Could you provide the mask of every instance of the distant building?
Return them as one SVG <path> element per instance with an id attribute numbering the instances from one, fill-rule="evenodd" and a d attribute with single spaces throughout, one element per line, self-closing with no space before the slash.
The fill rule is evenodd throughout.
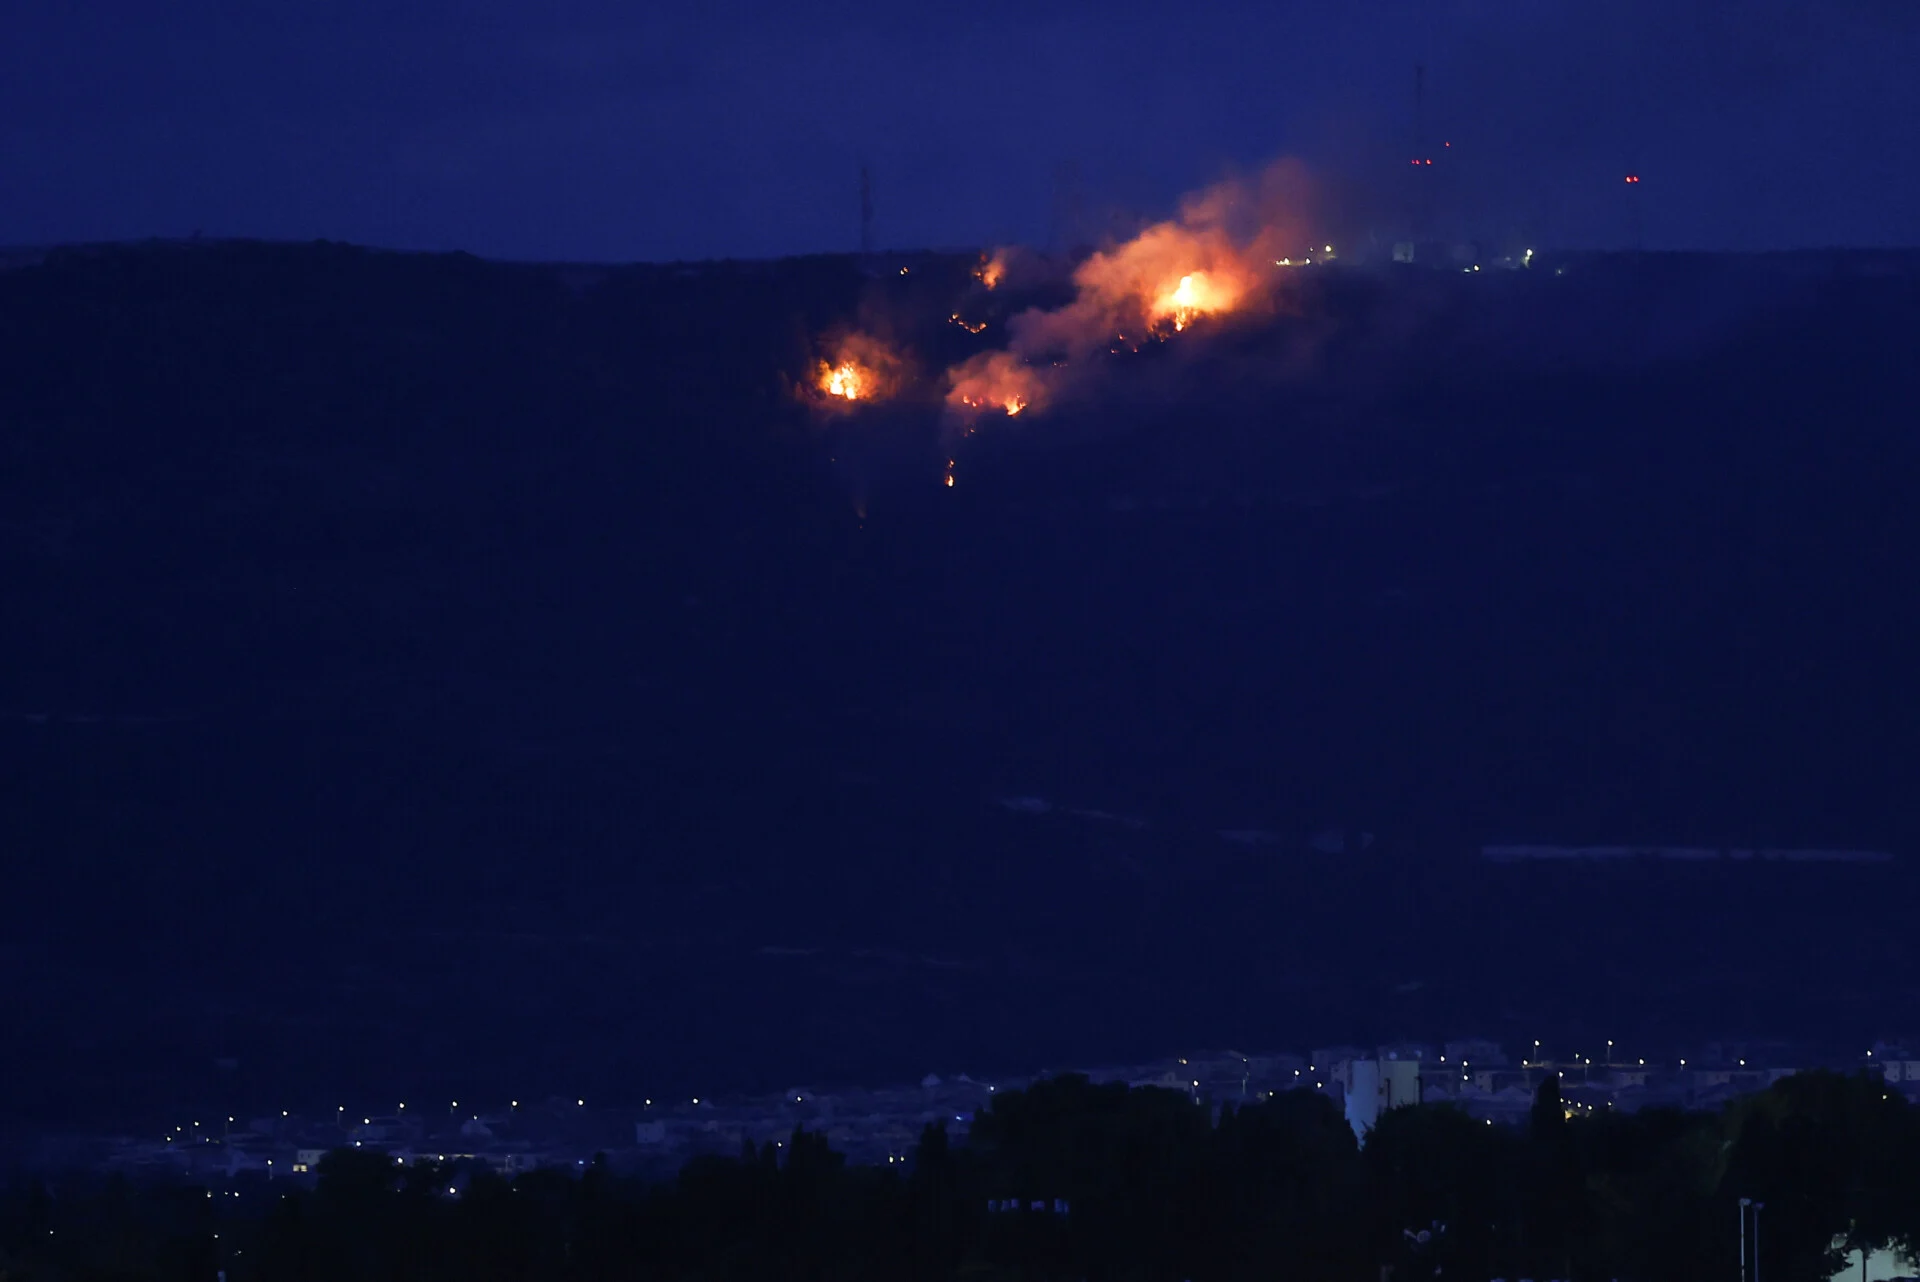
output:
<path id="1" fill-rule="evenodd" d="M 1349 1068 L 1352 1063 L 1367 1057 L 1368 1052 L 1361 1048 L 1352 1046 L 1318 1047 L 1311 1052 L 1309 1071 L 1305 1076 L 1310 1077 L 1314 1085 L 1327 1084 L 1338 1085 L 1343 1091 L 1351 1088 Z"/>
<path id="2" fill-rule="evenodd" d="M 1910 1279 L 1920 1272 L 1920 1265 L 1897 1250 L 1887 1249 L 1867 1251 L 1853 1250 L 1846 1253 L 1849 1262 L 1833 1275 L 1829 1282 L 1895 1282 L 1900 1279 Z"/>
<path id="3" fill-rule="evenodd" d="M 1384 1058 L 1349 1061 L 1347 1066 L 1348 1084 L 1345 1096 L 1346 1119 L 1358 1138 L 1363 1138 L 1384 1112 L 1393 1108 L 1419 1104 L 1421 1097 L 1420 1062 L 1416 1059 Z"/>
<path id="4" fill-rule="evenodd" d="M 1443 1062 L 1464 1066 L 1503 1067 L 1509 1063 L 1508 1057 L 1500 1044 L 1489 1039 L 1471 1038 L 1445 1042 L 1442 1050 Z"/>

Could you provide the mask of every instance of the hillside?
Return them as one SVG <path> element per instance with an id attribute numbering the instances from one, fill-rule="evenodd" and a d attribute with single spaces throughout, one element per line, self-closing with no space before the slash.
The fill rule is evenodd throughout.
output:
<path id="1" fill-rule="evenodd" d="M 1536 1026 L 1650 1038 L 1727 1030 L 1842 1035 L 1915 1026 L 1911 784 L 1920 759 L 1912 569 L 1920 463 L 1906 363 L 1920 313 L 1920 257 L 1575 258 L 1516 273 L 1322 271 L 1278 315 L 1117 356 L 1085 397 L 951 443 L 931 373 L 890 403 L 824 419 L 796 390 L 836 327 L 881 325 L 930 372 L 992 339 L 1020 298 L 990 300 L 981 339 L 947 323 L 971 258 L 556 268 L 314 245 L 170 244 L 28 254 L 0 276 L 0 559 L 9 619 L 0 650 L 0 835 L 11 871 L 0 919 L 13 1038 L 0 1060 L 55 1115 L 134 1115 L 168 1102 L 443 1089 L 622 1095 L 1124 1056 L 1177 1041 L 1264 1044 Z M 1902 856 L 1890 866 L 1660 872 L 1487 867 L 1473 853 L 1489 840 L 1863 846 Z M 1138 822 L 1004 807 L 1019 796 Z"/>

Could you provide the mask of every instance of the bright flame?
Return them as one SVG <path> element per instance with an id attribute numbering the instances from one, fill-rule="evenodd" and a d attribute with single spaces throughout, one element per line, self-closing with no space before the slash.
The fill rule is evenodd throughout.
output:
<path id="1" fill-rule="evenodd" d="M 1011 417 L 1044 400 L 1044 376 L 1041 370 L 1027 364 L 1009 351 L 982 352 L 948 372 L 952 386 L 948 396 L 949 406 L 972 414 L 999 408 Z"/>
<path id="2" fill-rule="evenodd" d="M 1149 330 L 1161 330 L 1170 322 L 1175 332 L 1183 331 L 1197 318 L 1215 313 L 1230 311 L 1238 303 L 1242 290 L 1232 287 L 1218 285 L 1206 272 L 1192 272 L 1181 276 L 1172 290 L 1154 301 L 1148 315 Z"/>
<path id="3" fill-rule="evenodd" d="M 1043 408 L 1061 389 L 1083 375 L 1088 359 L 1134 345 L 1142 338 L 1164 340 L 1193 328 L 1200 320 L 1225 316 L 1269 303 L 1282 283 L 1273 266 L 1289 266 L 1287 246 L 1304 242 L 1303 174 L 1299 167 L 1282 162 L 1253 180 L 1222 183 L 1186 201 L 1178 218 L 1147 226 L 1136 237 L 1087 257 L 1074 272 L 1075 297 L 1061 308 L 1027 310 L 1009 320 L 1007 350 L 980 354 L 949 370 L 949 407 L 973 413 L 994 406 L 1014 415 L 1027 408 Z M 985 284 L 998 256 L 976 273 Z"/>
<path id="4" fill-rule="evenodd" d="M 856 333 L 849 335 L 840 342 L 832 360 L 822 360 L 817 363 L 813 387 L 831 404 L 844 406 L 849 403 L 884 399 L 894 391 L 900 381 L 901 361 L 886 345 L 868 335 Z"/>
<path id="5" fill-rule="evenodd" d="M 974 275 L 988 290 L 994 289 L 1004 277 L 1006 269 L 1004 252 L 997 252 L 990 258 L 984 256 L 980 267 L 975 270 Z"/>
<path id="6" fill-rule="evenodd" d="M 961 403 L 968 408 L 982 410 L 993 408 L 1002 408 L 1009 417 L 1017 415 L 1026 408 L 1028 401 L 1018 393 L 995 393 L 983 399 L 969 396 L 960 397 Z"/>
<path id="7" fill-rule="evenodd" d="M 961 317 L 957 312 L 950 316 L 950 323 L 957 325 L 970 333 L 977 334 L 983 332 L 986 327 L 986 322 L 969 322 Z"/>
<path id="8" fill-rule="evenodd" d="M 871 372 L 854 362 L 848 360 L 836 367 L 829 367 L 826 362 L 821 362 L 822 376 L 820 388 L 830 396 L 843 397 L 850 401 L 859 399 L 872 382 Z"/>

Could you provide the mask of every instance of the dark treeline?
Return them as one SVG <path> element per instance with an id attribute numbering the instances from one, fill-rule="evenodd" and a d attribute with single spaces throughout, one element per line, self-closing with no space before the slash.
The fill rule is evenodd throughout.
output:
<path id="1" fill-rule="evenodd" d="M 897 1166 L 851 1167 L 815 1132 L 690 1163 L 668 1184 L 621 1178 L 599 1158 L 580 1175 L 544 1170 L 508 1181 L 483 1168 L 405 1167 L 370 1149 L 330 1154 L 312 1190 L 286 1191 L 264 1184 L 208 1189 L 172 1185 L 29 1183 L 5 1199 L 0 1277 L 10 1282 L 134 1279 L 463 1279 L 737 1278 L 742 1279 L 1354 1279 L 1470 1278 L 1669 1279 L 1736 1276 L 1738 1198 L 1765 1201 L 1760 1244 L 1767 1279 L 1827 1279 L 1855 1248 L 1920 1246 L 1920 1116 L 1876 1079 L 1817 1072 L 1789 1078 L 1718 1113 L 1581 1114 L 1563 1105 L 1555 1080 L 1542 1084 L 1526 1128 L 1490 1125 L 1446 1105 L 1395 1109 L 1360 1144 L 1330 1099 L 1305 1090 L 1218 1112 L 1177 1092 L 1062 1077 L 998 1096 L 962 1146 L 929 1127 L 910 1160 Z"/>

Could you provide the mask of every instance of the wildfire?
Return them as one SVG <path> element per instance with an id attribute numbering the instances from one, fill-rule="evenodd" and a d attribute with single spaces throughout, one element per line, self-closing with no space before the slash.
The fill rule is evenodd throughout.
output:
<path id="1" fill-rule="evenodd" d="M 991 408 L 1004 408 L 1005 413 L 1011 417 L 1019 414 L 1028 404 L 1025 398 L 1016 393 L 1005 395 L 1003 399 L 993 400 L 964 396 L 960 397 L 960 403 L 970 409 L 983 410 Z"/>
<path id="2" fill-rule="evenodd" d="M 872 372 L 852 361 L 846 361 L 837 366 L 829 366 L 824 360 L 821 364 L 820 390 L 833 397 L 842 397 L 850 401 L 858 400 L 870 388 L 873 381 Z"/>
<path id="3" fill-rule="evenodd" d="M 986 327 L 986 322 L 969 322 L 961 317 L 959 313 L 955 313 L 950 316 L 950 323 L 957 325 L 969 333 L 976 334 L 983 332 Z"/>
<path id="4" fill-rule="evenodd" d="M 844 407 L 850 403 L 876 401 L 889 396 L 899 384 L 902 364 L 899 357 L 877 339 L 857 333 L 842 339 L 832 360 L 822 360 L 817 363 L 813 386 L 828 404 Z"/>
<path id="5" fill-rule="evenodd" d="M 950 371 L 949 376 L 952 386 L 947 398 L 950 406 L 970 414 L 999 410 L 1012 417 L 1044 400 L 1045 383 L 1042 371 L 1023 362 L 1010 351 L 993 351 L 982 353 Z"/>
<path id="6" fill-rule="evenodd" d="M 1182 275 L 1173 289 L 1156 298 L 1149 309 L 1149 329 L 1163 328 L 1169 322 L 1176 333 L 1182 331 L 1197 318 L 1217 312 L 1229 311 L 1238 303 L 1242 290 L 1231 286 L 1220 286 L 1208 273 L 1195 271 Z"/>
<path id="7" fill-rule="evenodd" d="M 1259 309 L 1275 302 L 1286 285 L 1274 268 L 1315 262 L 1315 250 L 1330 257 L 1332 246 L 1313 246 L 1304 258 L 1296 253 L 1306 241 L 1312 202 L 1303 169 L 1283 160 L 1255 175 L 1220 183 L 1185 200 L 1177 217 L 1145 227 L 1137 235 L 1086 257 L 1073 272 L 1073 299 L 1058 307 L 1028 309 L 1005 321 L 1005 349 L 978 353 L 948 371 L 948 406 L 960 416 L 962 431 L 972 431 L 984 414 L 998 410 L 1012 416 L 1031 408 L 1042 412 L 1098 375 L 1094 358 L 1115 355 L 1192 330 L 1201 321 Z M 982 256 L 973 277 L 991 289 L 1004 278 L 1008 259 L 1004 251 Z M 973 330 L 956 312 L 951 320 Z"/>

